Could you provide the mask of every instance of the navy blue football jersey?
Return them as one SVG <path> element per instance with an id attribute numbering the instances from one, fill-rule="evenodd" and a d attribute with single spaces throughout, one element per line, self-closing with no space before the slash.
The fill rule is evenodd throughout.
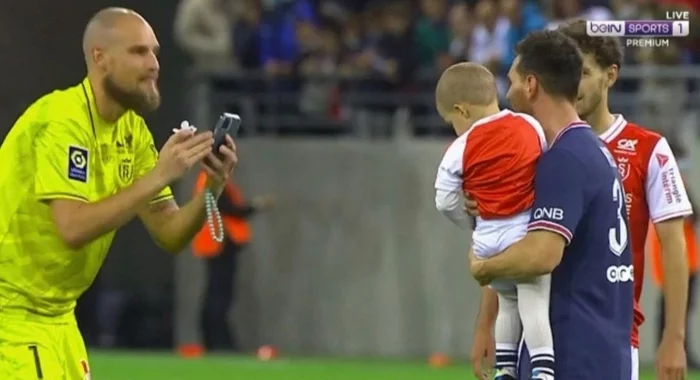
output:
<path id="1" fill-rule="evenodd" d="M 585 123 L 573 123 L 558 134 L 538 163 L 535 182 L 535 198 L 529 230 L 547 230 L 561 235 L 567 242 L 560 265 L 552 272 L 550 314 L 554 343 L 556 378 L 570 380 L 629 380 L 631 376 L 631 352 L 630 341 L 633 319 L 633 270 L 624 193 L 621 180 L 613 158 L 603 143 Z M 521 371 L 521 378 L 528 378 L 529 373 Z"/>

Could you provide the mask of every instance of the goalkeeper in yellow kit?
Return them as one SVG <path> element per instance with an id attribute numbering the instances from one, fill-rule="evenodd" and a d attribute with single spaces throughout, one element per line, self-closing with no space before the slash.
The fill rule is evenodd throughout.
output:
<path id="1" fill-rule="evenodd" d="M 171 252 L 179 252 L 202 226 L 205 218 L 204 196 L 200 195 L 179 209 L 168 186 L 193 166 L 205 161 L 210 190 L 219 195 L 237 160 L 233 140 L 229 138 L 219 152 L 212 152 L 212 132 L 196 134 L 188 129 L 172 135 L 158 154 L 149 131 L 140 115 L 159 107 L 157 41 L 152 29 L 140 15 L 126 9 L 108 8 L 96 14 L 86 27 L 83 44 L 88 71 L 87 78 L 77 86 L 45 95 L 30 106 L 13 127 L 0 148 L 0 343 L 0 380 L 82 380 L 90 378 L 87 354 L 73 315 L 76 300 L 92 283 L 105 258 L 116 230 L 138 215 L 160 247 Z"/>

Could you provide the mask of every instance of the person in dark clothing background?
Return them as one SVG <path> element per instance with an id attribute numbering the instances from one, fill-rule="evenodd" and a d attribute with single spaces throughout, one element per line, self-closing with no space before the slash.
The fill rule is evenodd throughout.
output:
<path id="1" fill-rule="evenodd" d="M 207 223 L 193 240 L 193 253 L 206 261 L 207 281 L 204 300 L 200 318 L 204 346 L 209 350 L 237 350 L 235 339 L 230 329 L 228 315 L 230 308 L 234 305 L 235 292 L 234 288 L 237 269 L 238 256 L 251 240 L 251 232 L 247 220 L 258 212 L 270 208 L 274 203 L 274 198 L 269 196 L 255 197 L 249 202 L 245 201 L 239 189 L 233 182 L 229 182 L 217 205 L 221 214 L 226 236 L 223 242 L 219 243 L 212 238 Z M 206 181 L 206 174 L 201 172 L 196 182 L 195 192 L 203 191 Z"/>

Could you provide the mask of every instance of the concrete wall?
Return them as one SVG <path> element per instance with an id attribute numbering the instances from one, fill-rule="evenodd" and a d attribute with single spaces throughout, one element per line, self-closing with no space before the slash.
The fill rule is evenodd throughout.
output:
<path id="1" fill-rule="evenodd" d="M 440 350 L 461 357 L 468 355 L 479 298 L 478 287 L 468 274 L 466 252 L 469 244 L 468 235 L 453 226 L 433 208 L 433 183 L 436 167 L 447 143 L 424 141 L 381 144 L 355 141 L 301 141 L 289 140 L 267 141 L 244 140 L 240 142 L 241 165 L 235 175 L 248 194 L 274 193 L 280 198 L 278 208 L 254 220 L 255 242 L 241 258 L 240 279 L 233 320 L 244 346 L 252 348 L 260 344 L 276 344 L 287 352 L 344 355 L 389 355 L 414 356 Z M 201 295 L 202 265 L 190 255 L 181 255 L 176 267 L 178 310 L 176 322 L 179 342 L 196 340 L 197 306 Z M 652 360 L 654 349 L 653 330 L 657 291 L 649 281 L 643 304 L 649 318 L 642 332 L 644 361 Z"/>

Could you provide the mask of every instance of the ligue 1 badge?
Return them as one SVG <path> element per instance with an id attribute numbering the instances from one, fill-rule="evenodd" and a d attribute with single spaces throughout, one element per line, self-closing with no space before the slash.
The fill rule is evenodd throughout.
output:
<path id="1" fill-rule="evenodd" d="M 69 179 L 81 182 L 87 182 L 88 178 L 89 151 L 85 148 L 71 145 L 68 149 L 68 172 L 67 174 Z"/>

